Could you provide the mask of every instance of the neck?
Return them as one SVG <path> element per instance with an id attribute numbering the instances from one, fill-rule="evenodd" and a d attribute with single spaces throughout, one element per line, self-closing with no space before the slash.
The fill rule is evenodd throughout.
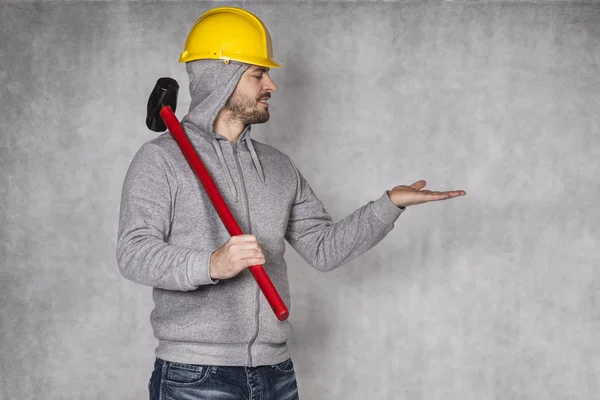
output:
<path id="1" fill-rule="evenodd" d="M 213 127 L 214 132 L 226 137 L 229 141 L 233 143 L 237 143 L 239 137 L 245 126 L 245 125 L 242 121 L 235 119 L 231 119 L 227 114 L 220 112 L 214 122 Z"/>

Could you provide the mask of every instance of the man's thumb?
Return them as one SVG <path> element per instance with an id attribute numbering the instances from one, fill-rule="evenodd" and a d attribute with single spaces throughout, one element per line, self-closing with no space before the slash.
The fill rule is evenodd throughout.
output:
<path id="1" fill-rule="evenodd" d="M 426 186 L 426 182 L 425 180 L 421 180 L 416 182 L 409 186 L 412 188 L 418 190 L 420 190 Z"/>

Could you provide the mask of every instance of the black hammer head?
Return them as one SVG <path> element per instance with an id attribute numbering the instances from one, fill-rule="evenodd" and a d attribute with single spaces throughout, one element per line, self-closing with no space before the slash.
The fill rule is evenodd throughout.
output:
<path id="1" fill-rule="evenodd" d="M 173 112 L 175 112 L 176 108 L 179 85 L 174 79 L 166 77 L 159 78 L 148 100 L 147 111 L 146 124 L 149 129 L 156 132 L 164 132 L 167 128 L 160 115 L 161 109 L 165 106 L 170 106 Z"/>

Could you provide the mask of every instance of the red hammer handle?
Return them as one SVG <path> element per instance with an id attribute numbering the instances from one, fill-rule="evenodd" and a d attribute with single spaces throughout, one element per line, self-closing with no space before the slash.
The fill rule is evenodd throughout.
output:
<path id="1" fill-rule="evenodd" d="M 178 144 L 190 166 L 199 179 L 217 212 L 231 236 L 243 235 L 243 233 L 229 209 L 201 159 L 189 141 L 181 125 L 174 114 L 170 106 L 165 106 L 161 109 L 160 114 L 174 139 Z M 287 320 L 289 312 L 272 282 L 265 271 L 262 265 L 250 266 L 249 269 L 259 286 L 276 316 L 281 321 Z"/>

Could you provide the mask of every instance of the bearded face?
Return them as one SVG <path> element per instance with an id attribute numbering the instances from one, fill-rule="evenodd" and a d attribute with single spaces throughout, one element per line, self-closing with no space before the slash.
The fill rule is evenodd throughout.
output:
<path id="1" fill-rule="evenodd" d="M 257 97 L 253 97 L 246 93 L 245 93 L 238 87 L 227 101 L 224 107 L 227 112 L 229 118 L 240 121 L 245 125 L 250 124 L 257 124 L 267 122 L 270 117 L 266 100 L 270 99 L 270 94 L 264 93 Z"/>
<path id="2" fill-rule="evenodd" d="M 271 93 L 276 91 L 277 87 L 271 79 L 269 75 L 269 68 L 255 65 L 251 65 L 242 75 L 233 93 L 227 101 L 223 109 L 225 115 L 228 120 L 237 122 L 245 125 L 262 123 L 267 122 L 270 116 L 268 110 L 269 106 L 267 102 L 271 96 Z"/>

